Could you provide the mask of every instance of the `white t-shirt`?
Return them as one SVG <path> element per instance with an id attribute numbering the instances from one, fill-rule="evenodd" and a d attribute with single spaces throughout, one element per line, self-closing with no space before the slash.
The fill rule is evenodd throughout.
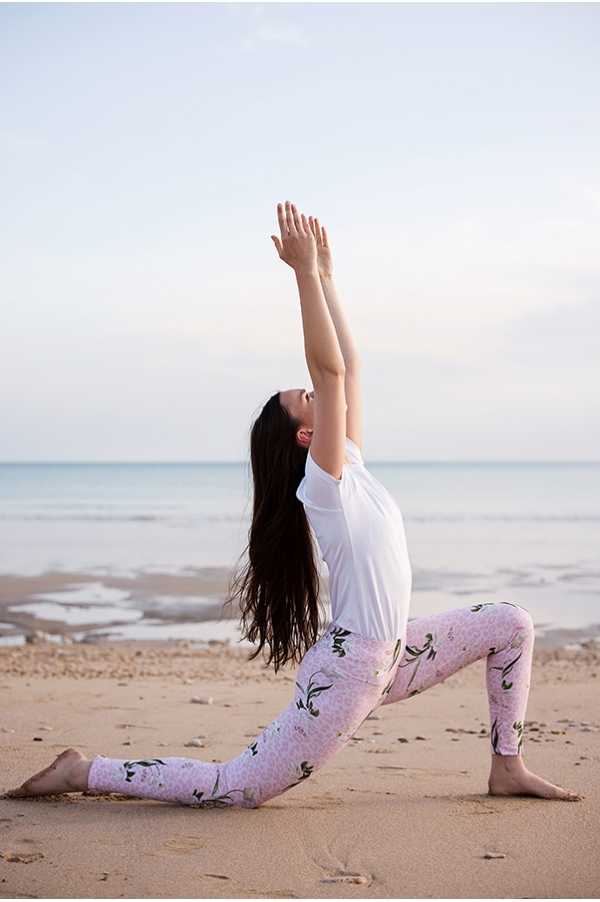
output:
<path id="1" fill-rule="evenodd" d="M 366 469 L 358 448 L 350 439 L 346 439 L 346 450 L 350 463 L 343 466 L 342 478 L 338 480 L 320 468 L 308 453 L 305 475 L 297 490 L 297 496 L 303 504 L 329 570 L 329 588 L 333 622 L 364 637 L 384 641 L 394 641 L 404 637 L 408 615 L 412 578 L 403 523 L 399 508 L 390 494 Z"/>

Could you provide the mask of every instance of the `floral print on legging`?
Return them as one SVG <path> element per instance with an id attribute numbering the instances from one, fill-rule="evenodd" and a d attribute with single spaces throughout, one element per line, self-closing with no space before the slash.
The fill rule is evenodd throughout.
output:
<path id="1" fill-rule="evenodd" d="M 523 723 L 528 693 L 534 630 L 528 613 L 516 605 L 503 602 L 479 604 L 409 622 L 405 641 L 384 642 L 368 639 L 332 624 L 322 638 L 306 654 L 298 671 L 294 700 L 266 730 L 237 757 L 220 765 L 186 758 L 159 758 L 125 761 L 98 756 L 90 767 L 89 788 L 91 792 L 119 792 L 133 796 L 194 805 L 235 805 L 254 808 L 304 781 L 342 749 L 366 718 L 376 707 L 405 699 L 439 683 L 468 664 L 487 656 L 487 688 L 490 712 L 492 754 L 516 755 L 521 753 Z"/>

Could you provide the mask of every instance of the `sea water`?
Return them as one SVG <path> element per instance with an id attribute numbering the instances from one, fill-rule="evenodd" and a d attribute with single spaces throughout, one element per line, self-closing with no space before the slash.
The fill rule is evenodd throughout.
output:
<path id="1" fill-rule="evenodd" d="M 600 463 L 374 463 L 367 466 L 388 489 L 402 509 L 414 574 L 412 617 L 482 601 L 509 600 L 526 606 L 540 628 L 579 628 L 600 622 Z M 121 609 L 120 635 L 132 638 L 160 634 L 123 593 L 107 602 L 99 587 L 106 576 L 189 572 L 208 567 L 231 567 L 244 549 L 249 522 L 250 492 L 247 466 L 241 463 L 160 463 L 156 464 L 0 464 L 0 573 L 26 576 L 54 572 L 94 574 L 101 582 L 94 583 L 99 607 Z M 37 605 L 67 605 L 56 596 L 36 598 Z M 160 598 L 156 597 L 154 626 L 160 626 Z M 77 607 L 79 596 L 71 596 L 71 612 Z M 71 591 L 87 591 L 76 584 Z"/>

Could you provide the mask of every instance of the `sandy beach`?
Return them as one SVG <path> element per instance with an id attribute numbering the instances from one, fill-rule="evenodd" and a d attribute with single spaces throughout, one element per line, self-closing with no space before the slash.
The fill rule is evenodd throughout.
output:
<path id="1" fill-rule="evenodd" d="M 488 731 L 483 664 L 474 665 L 421 696 L 379 710 L 342 752 L 311 779 L 259 809 L 193 809 L 115 796 L 72 795 L 35 800 L 3 800 L 0 824 L 0 897 L 19 898 L 429 898 L 576 898 L 597 897 L 600 886 L 600 811 L 598 684 L 600 680 L 600 650 L 594 647 L 577 651 L 546 649 L 536 651 L 524 749 L 528 765 L 548 778 L 586 796 L 578 803 L 556 803 L 524 798 L 492 798 L 487 795 Z M 270 673 L 240 649 L 217 643 L 206 646 L 185 643 L 70 645 L 43 644 L 0 649 L 2 791 L 16 785 L 67 747 L 124 758 L 186 755 L 216 762 L 233 757 L 279 714 L 292 697 L 294 672 Z M 211 705 L 190 702 L 195 695 L 214 699 Z M 185 747 L 189 739 L 199 739 L 201 746 Z"/>

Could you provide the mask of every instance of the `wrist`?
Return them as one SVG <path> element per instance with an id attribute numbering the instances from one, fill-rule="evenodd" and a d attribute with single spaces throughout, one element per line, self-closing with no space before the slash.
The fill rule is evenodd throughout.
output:
<path id="1" fill-rule="evenodd" d="M 319 278 L 319 272 L 316 263 L 308 263 L 302 264 L 294 268 L 295 273 L 297 278 L 300 279 L 310 278 L 314 277 Z"/>
<path id="2" fill-rule="evenodd" d="M 326 272 L 320 271 L 319 272 L 319 276 L 321 280 L 321 282 L 328 282 L 332 283 L 333 281 L 333 272 L 331 271 Z"/>

